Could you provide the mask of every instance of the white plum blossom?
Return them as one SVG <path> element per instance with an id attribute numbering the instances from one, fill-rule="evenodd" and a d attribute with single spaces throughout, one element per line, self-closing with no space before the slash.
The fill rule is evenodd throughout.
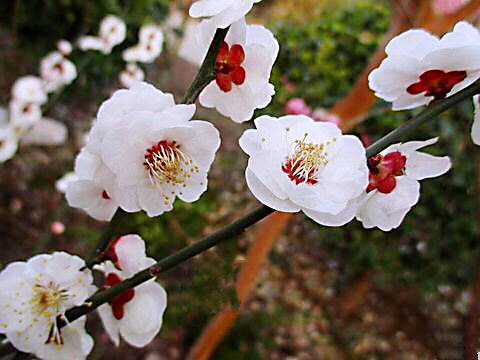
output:
<path id="1" fill-rule="evenodd" d="M 64 39 L 62 39 L 57 42 L 57 48 L 60 53 L 65 56 L 67 56 L 71 54 L 72 50 L 72 44 L 68 41 Z"/>
<path id="2" fill-rule="evenodd" d="M 123 59 L 127 62 L 134 62 L 151 63 L 159 56 L 162 50 L 163 46 L 164 37 L 162 29 L 156 25 L 143 25 L 139 31 L 139 43 L 136 45 L 127 49 L 123 53 Z"/>
<path id="3" fill-rule="evenodd" d="M 152 279 L 134 288 L 128 290 L 114 297 L 110 303 L 101 305 L 98 309 L 102 322 L 111 340 L 118 346 L 120 341 L 120 336 L 129 344 L 136 347 L 142 347 L 150 343 L 160 330 L 162 323 L 162 317 L 167 305 L 167 293 L 159 284 Z M 140 271 L 154 264 L 155 260 L 146 256 L 145 251 L 145 242 L 137 235 L 125 235 L 116 240 L 109 250 L 109 254 L 114 262 L 108 261 L 95 267 L 105 273 L 106 280 L 106 287 L 111 287 Z"/>
<path id="4" fill-rule="evenodd" d="M 64 359 L 73 360 L 84 360 L 93 347 L 93 340 L 84 330 L 85 317 L 78 319 L 60 329 L 57 325 L 57 316 L 64 316 L 66 310 L 72 307 L 81 305 L 96 290 L 92 284 L 93 278 L 89 269 L 80 270 L 86 265 L 84 261 L 78 257 L 70 255 L 64 252 L 56 252 L 51 255 L 43 254 L 32 257 L 26 262 L 12 262 L 0 274 L 0 331 L 18 350 L 34 354 L 41 359 L 50 360 Z"/>
<path id="5" fill-rule="evenodd" d="M 368 183 L 368 169 L 366 163 L 365 150 L 359 139 L 352 135 L 342 135 L 340 129 L 332 123 L 317 122 L 305 115 L 287 115 L 277 119 L 269 116 L 261 116 L 255 120 L 256 129 L 246 130 L 239 140 L 242 150 L 250 156 L 246 172 L 247 185 L 255 197 L 264 204 L 276 210 L 284 212 L 297 212 L 301 210 L 309 217 L 321 224 L 329 226 L 340 226 L 352 220 L 355 214 L 355 200 L 365 189 Z"/>
<path id="6" fill-rule="evenodd" d="M 420 194 L 420 185 L 419 180 L 440 176 L 449 170 L 451 166 L 451 162 L 448 156 L 442 157 L 435 156 L 417 151 L 422 148 L 436 142 L 439 138 L 434 138 L 426 141 L 412 141 L 402 144 L 395 144 L 388 147 L 379 154 L 368 159 L 369 175 L 369 185 L 358 199 L 358 206 L 356 217 L 367 228 L 377 227 L 384 231 L 389 231 L 399 226 L 410 209 L 418 202 Z"/>
<path id="7" fill-rule="evenodd" d="M 120 73 L 119 78 L 120 83 L 125 87 L 128 88 L 132 87 L 136 82 L 143 81 L 145 77 L 145 73 L 144 72 L 138 65 L 132 63 L 128 64 L 127 64 L 126 68 Z"/>
<path id="8" fill-rule="evenodd" d="M 16 132 L 17 136 L 21 136 L 25 135 L 30 128 L 36 123 L 39 122 L 42 117 L 41 109 L 39 104 L 32 102 L 29 103 L 17 100 L 11 100 L 9 104 L 9 120 Z"/>
<path id="9" fill-rule="evenodd" d="M 63 54 L 57 51 L 53 51 L 45 56 L 40 63 L 40 75 L 43 81 L 45 90 L 48 92 L 53 92 L 66 85 L 71 83 L 77 76 L 76 68 L 74 64 L 63 56 Z"/>
<path id="10" fill-rule="evenodd" d="M 98 220 L 107 221 L 112 218 L 118 207 L 117 201 L 111 197 L 114 181 L 114 176 L 102 162 L 99 155 L 90 151 L 84 147 L 75 160 L 75 174 L 77 179 L 68 182 L 66 186 L 65 195 L 70 206 L 74 207 L 81 208 L 91 216 Z"/>
<path id="11" fill-rule="evenodd" d="M 131 89 L 118 91 L 99 108 L 97 118 L 88 140 L 87 147 L 91 152 L 100 154 L 102 162 L 114 176 L 114 188 L 109 194 L 126 212 L 145 210 L 149 216 L 155 216 L 172 209 L 176 195 L 185 202 L 195 202 L 207 188 L 207 173 L 220 144 L 219 133 L 211 123 L 191 119 L 195 111 L 195 105 L 175 105 L 172 95 L 163 93 L 151 85 L 141 82 L 135 84 Z"/>
<path id="12" fill-rule="evenodd" d="M 471 131 L 471 136 L 472 140 L 476 145 L 480 145 L 480 102 L 479 104 L 480 99 L 479 95 L 475 95 L 473 98 L 474 108 L 474 119 Z"/>
<path id="13" fill-rule="evenodd" d="M 440 99 L 458 92 L 480 78 L 480 31 L 466 21 L 458 22 L 452 31 L 439 38 L 421 29 L 409 30 L 392 39 L 385 48 L 387 58 L 383 60 L 379 68 L 372 71 L 368 78 L 370 87 L 379 98 L 392 103 L 392 110 L 410 109 L 427 104 L 434 99 Z"/>
<path id="14" fill-rule="evenodd" d="M 78 43 L 79 48 L 84 51 L 87 50 L 98 50 L 105 54 L 108 54 L 112 51 L 113 47 L 123 42 L 126 36 L 126 25 L 121 19 L 114 15 L 108 15 L 104 18 L 103 18 L 100 24 L 99 36 L 83 36 L 79 38 Z"/>
<path id="15" fill-rule="evenodd" d="M 47 95 L 43 88 L 42 80 L 38 77 L 30 75 L 18 78 L 14 83 L 11 90 L 12 96 L 12 100 L 24 103 L 31 103 L 39 105 L 44 104 L 47 100 Z"/>
<path id="16" fill-rule="evenodd" d="M 4 123 L 0 125 L 0 163 L 10 159 L 16 152 L 18 148 L 18 140 L 14 130 L 12 126 L 8 123 Z"/>
<path id="17" fill-rule="evenodd" d="M 28 144 L 39 145 L 43 145 L 54 146 L 62 144 L 66 141 L 68 134 L 67 126 L 63 123 L 54 119 L 43 117 L 39 121 L 35 122 L 25 135 L 21 139 L 21 143 L 24 145 Z"/>
<path id="18" fill-rule="evenodd" d="M 270 72 L 278 54 L 279 46 L 272 33 L 262 25 L 247 25 L 244 18 L 232 24 L 229 30 L 217 56 L 215 66 L 216 79 L 209 84 L 200 94 L 199 99 L 202 106 L 216 108 L 222 115 L 230 117 L 234 121 L 238 123 L 250 120 L 255 109 L 263 108 L 269 104 L 274 93 L 274 86 L 269 83 Z M 213 34 L 213 29 L 208 20 L 199 25 L 204 28 L 205 34 Z M 206 35 L 205 39 L 211 38 Z"/>
<path id="19" fill-rule="evenodd" d="M 245 16 L 251 9 L 254 3 L 260 2 L 262 0 L 224 0 L 220 1 L 216 0 L 196 0 L 191 6 L 189 10 L 189 16 L 196 18 L 208 18 L 213 23 L 215 28 L 225 28 Z"/>

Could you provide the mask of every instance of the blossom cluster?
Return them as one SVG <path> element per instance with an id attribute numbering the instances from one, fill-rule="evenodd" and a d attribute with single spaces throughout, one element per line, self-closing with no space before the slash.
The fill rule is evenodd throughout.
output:
<path id="1" fill-rule="evenodd" d="M 86 300 L 98 289 L 93 284 L 93 276 L 82 259 L 64 252 L 57 253 L 36 255 L 25 262 L 12 262 L 0 274 L 0 331 L 13 346 L 21 351 L 34 354 L 38 358 L 47 360 L 84 359 L 92 350 L 94 343 L 93 338 L 85 330 L 86 317 L 83 316 L 69 323 L 65 315 L 67 309 L 85 304 Z M 139 286 L 116 295 L 111 301 L 99 307 L 98 312 L 108 335 L 117 346 L 119 343 L 119 335 L 132 346 L 141 347 L 149 343 L 160 330 L 167 299 L 165 289 L 152 279 Z M 109 248 L 103 262 L 95 267 L 105 275 L 104 288 L 112 287 L 127 277 L 154 264 L 155 260 L 146 256 L 144 241 L 137 235 L 126 235 L 115 240 Z M 60 324 L 59 319 L 67 324 L 63 328 Z"/>

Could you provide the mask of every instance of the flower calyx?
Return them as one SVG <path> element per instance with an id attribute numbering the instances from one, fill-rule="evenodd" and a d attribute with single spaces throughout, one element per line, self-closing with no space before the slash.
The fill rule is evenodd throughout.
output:
<path id="1" fill-rule="evenodd" d="M 380 192 L 386 194 L 390 193 L 396 188 L 396 181 L 395 177 L 404 175 L 407 158 L 398 151 L 396 151 L 383 155 L 379 154 L 371 157 L 367 160 L 367 165 L 369 169 L 369 184 L 367 188 L 367 193 L 376 189 Z"/>
<path id="2" fill-rule="evenodd" d="M 117 320 L 121 320 L 125 314 L 124 305 L 133 299 L 136 291 L 132 288 L 124 291 L 117 295 L 109 302 L 112 308 L 112 312 L 114 316 Z M 106 277 L 106 282 L 103 288 L 109 288 L 114 286 L 123 281 L 117 274 L 113 273 L 109 273 Z"/>
<path id="3" fill-rule="evenodd" d="M 246 75 L 245 69 L 240 65 L 244 62 L 245 54 L 242 46 L 238 44 L 235 44 L 230 47 L 224 40 L 217 55 L 214 67 L 216 82 L 220 89 L 225 92 L 229 92 L 232 88 L 232 82 L 236 85 L 240 85 L 244 83 Z"/>
<path id="4" fill-rule="evenodd" d="M 428 70 L 419 76 L 420 81 L 408 86 L 407 91 L 409 94 L 414 95 L 425 93 L 424 96 L 432 96 L 436 99 L 443 99 L 452 89 L 455 85 L 463 81 L 467 76 L 467 72 L 463 70 L 461 71 L 453 71 L 445 72 L 441 70 Z"/>

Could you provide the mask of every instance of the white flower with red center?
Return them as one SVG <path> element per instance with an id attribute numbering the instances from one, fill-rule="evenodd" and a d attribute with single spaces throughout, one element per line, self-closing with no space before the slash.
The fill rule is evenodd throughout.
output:
<path id="1" fill-rule="evenodd" d="M 98 311 L 108 335 L 118 347 L 120 336 L 131 345 L 137 347 L 142 347 L 150 343 L 160 330 L 162 323 L 162 317 L 166 307 L 167 301 L 166 291 L 152 279 L 132 289 L 127 290 L 113 298 L 110 302 L 99 307 Z M 145 242 L 137 235 L 125 235 L 116 240 L 108 250 L 107 258 L 111 260 L 95 267 L 104 272 L 106 280 L 105 287 L 111 287 L 140 271 L 154 264 L 155 260 L 146 256 L 145 251 Z"/>
<path id="2" fill-rule="evenodd" d="M 104 18 L 103 18 L 100 24 L 99 36 L 83 36 L 79 38 L 78 43 L 79 48 L 84 51 L 89 50 L 98 50 L 105 54 L 109 54 L 112 51 L 113 47 L 123 42 L 126 36 L 126 25 L 121 19 L 113 15 L 108 15 Z"/>
<path id="3" fill-rule="evenodd" d="M 480 99 L 479 95 L 475 95 L 473 98 L 474 108 L 474 119 L 471 131 L 471 136 L 472 140 L 476 145 L 480 145 Z"/>
<path id="4" fill-rule="evenodd" d="M 21 102 L 25 104 L 32 103 L 37 105 L 41 105 L 47 101 L 47 95 L 44 90 L 42 80 L 38 77 L 28 75 L 30 76 L 19 77 L 14 83 L 11 90 L 12 96 L 13 101 Z"/>
<path id="5" fill-rule="evenodd" d="M 109 100 L 104 103 L 98 112 L 97 121 L 92 130 L 89 143 L 92 148 L 100 147 L 101 159 L 115 177 L 115 186 L 112 196 L 125 211 L 145 210 L 150 217 L 171 210 L 176 196 L 187 202 L 195 202 L 207 188 L 207 173 L 220 144 L 219 133 L 212 124 L 204 121 L 190 120 L 195 111 L 195 105 L 175 105 L 172 96 L 164 93 L 145 83 L 138 83 L 128 90 L 120 90 Z"/>
<path id="6" fill-rule="evenodd" d="M 452 32 L 446 34 L 441 39 L 423 30 L 417 29 L 407 31 L 399 35 L 390 41 L 385 50 L 387 58 L 383 60 L 379 68 L 372 71 L 369 76 L 369 85 L 377 97 L 392 103 L 392 110 L 411 109 L 428 103 L 434 99 L 440 99 L 458 92 L 480 78 L 480 32 L 473 26 L 463 21 L 456 24 Z"/>
<path id="7" fill-rule="evenodd" d="M 126 69 L 121 72 L 119 76 L 119 80 L 124 87 L 128 88 L 132 87 L 136 82 L 143 81 L 145 77 L 145 73 L 144 72 L 138 65 L 134 64 L 127 64 Z"/>
<path id="8" fill-rule="evenodd" d="M 84 147 L 75 160 L 75 171 L 76 179 L 72 180 L 67 183 L 65 192 L 66 198 L 70 206 L 80 208 L 97 220 L 107 221 L 111 219 L 115 213 L 118 207 L 118 203 L 112 198 L 112 194 L 114 186 L 114 176 L 102 162 L 100 156 L 90 151 Z"/>
<path id="9" fill-rule="evenodd" d="M 268 106 L 275 91 L 273 85 L 269 83 L 270 72 L 278 54 L 279 46 L 272 33 L 262 25 L 246 25 L 245 20 L 241 19 L 231 26 L 217 56 L 214 69 L 217 77 L 200 93 L 199 100 L 202 106 L 216 108 L 222 115 L 230 117 L 234 121 L 239 123 L 250 120 L 255 109 Z M 205 28 L 204 32 L 213 34 L 213 27 L 205 20 L 200 26 Z"/>
<path id="10" fill-rule="evenodd" d="M 64 57 L 60 52 L 54 51 L 45 56 L 40 63 L 40 74 L 44 83 L 44 87 L 47 92 L 53 92 L 65 85 L 69 84 L 77 77 L 77 73 L 75 65 Z"/>
<path id="11" fill-rule="evenodd" d="M 163 46 L 164 37 L 162 29 L 158 26 L 154 25 L 145 25 L 140 28 L 139 35 L 139 43 L 136 45 L 127 49 L 123 53 L 123 59 L 127 62 L 136 62 L 151 63 L 159 56 L 162 50 Z"/>
<path id="12" fill-rule="evenodd" d="M 246 15 L 251 9 L 254 3 L 260 2 L 262 0 L 224 0 L 220 1 L 214 0 L 198 0 L 192 4 L 189 10 L 189 16 L 196 18 L 203 18 L 208 17 L 211 22 L 213 23 L 215 28 L 225 28 Z"/>
<path id="13" fill-rule="evenodd" d="M 377 227 L 384 231 L 388 231 L 399 226 L 410 209 L 418 202 L 420 194 L 420 187 L 419 180 L 439 176 L 450 170 L 451 162 L 447 156 L 439 157 L 416 151 L 419 149 L 437 142 L 438 137 L 425 141 L 413 141 L 402 144 L 391 145 L 379 154 L 368 159 L 369 177 L 369 185 L 358 200 L 358 207 L 356 218 L 367 228 Z"/>
<path id="14" fill-rule="evenodd" d="M 362 193 L 368 184 L 368 169 L 366 165 L 365 150 L 359 139 L 351 135 L 343 135 L 335 124 L 317 122 L 304 115 L 288 115 L 277 119 L 269 116 L 261 116 L 255 120 L 256 129 L 246 130 L 239 140 L 242 150 L 250 156 L 246 172 L 246 178 L 249 189 L 260 202 L 276 210 L 284 212 L 296 212 L 301 210 L 308 216 L 320 224 L 331 226 L 340 226 L 354 218 L 356 208 L 354 199 Z"/>
<path id="15" fill-rule="evenodd" d="M 57 316 L 63 317 L 66 310 L 72 307 L 81 305 L 96 290 L 92 284 L 93 278 L 89 269 L 80 270 L 85 266 L 85 262 L 77 256 L 73 256 L 63 252 L 57 252 L 50 255 L 38 255 L 33 257 L 26 262 L 15 262 L 8 265 L 0 274 L 0 330 L 18 350 L 31 353 L 42 359 L 85 359 L 93 346 L 93 339 L 84 331 L 85 318 L 80 318 L 60 329 L 57 325 Z"/>

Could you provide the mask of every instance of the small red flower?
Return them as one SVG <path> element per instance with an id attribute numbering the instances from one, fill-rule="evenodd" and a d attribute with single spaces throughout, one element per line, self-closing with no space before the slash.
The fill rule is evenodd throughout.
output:
<path id="1" fill-rule="evenodd" d="M 222 91 L 227 92 L 231 90 L 232 86 L 232 82 L 236 85 L 240 85 L 244 83 L 246 74 L 244 69 L 241 65 L 245 58 L 245 54 L 242 45 L 236 44 L 229 48 L 228 44 L 224 41 L 221 46 L 216 58 L 214 68 L 216 76 L 216 82 Z"/>

